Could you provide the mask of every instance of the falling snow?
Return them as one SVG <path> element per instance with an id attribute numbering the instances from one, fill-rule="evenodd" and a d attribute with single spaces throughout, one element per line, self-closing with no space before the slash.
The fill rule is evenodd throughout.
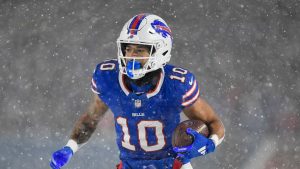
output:
<path id="1" fill-rule="evenodd" d="M 111 0 L 113 1 L 81 0 L 56 1 L 48 0 L 41 1 L 37 0 L 18 1 L 8 0 L 1 2 L 0 13 L 0 122 L 1 132 L 0 169 L 16 169 L 48 168 L 52 152 L 64 146 L 67 141 L 76 120 L 85 109 L 91 97 L 90 78 L 97 63 L 109 58 L 117 58 L 116 40 L 123 25 L 133 15 L 144 12 L 154 13 L 164 18 L 172 29 L 174 40 L 171 63 L 188 69 L 196 75 L 204 98 L 212 105 L 223 121 L 226 129 L 226 138 L 214 154 L 192 160 L 192 165 L 207 169 L 215 168 L 232 169 L 238 168 L 247 169 L 257 168 L 266 169 L 297 169 L 300 164 L 300 73 L 300 2 L 296 0 L 258 1 L 219 1 L 215 0 L 209 1 L 200 0 L 174 1 L 165 0 L 157 1 Z M 112 112 L 108 112 L 100 123 L 98 128 L 88 143 L 77 152 L 66 168 L 83 169 L 87 166 L 92 169 L 112 169 L 119 161 L 115 138 Z"/>

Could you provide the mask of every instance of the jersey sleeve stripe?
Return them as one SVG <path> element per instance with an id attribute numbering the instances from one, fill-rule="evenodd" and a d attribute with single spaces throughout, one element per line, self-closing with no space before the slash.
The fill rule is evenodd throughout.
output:
<path id="1" fill-rule="evenodd" d="M 93 86 L 91 86 L 91 89 L 94 93 L 99 94 L 100 94 L 96 89 L 95 90 Z"/>
<path id="2" fill-rule="evenodd" d="M 183 99 L 184 99 L 188 97 L 195 91 L 197 84 L 196 80 L 195 79 L 192 87 L 188 92 L 187 91 L 183 97 Z"/>
<path id="3" fill-rule="evenodd" d="M 92 83 L 91 83 L 94 88 L 97 89 L 97 87 L 95 82 L 93 78 L 92 79 Z"/>
<path id="4" fill-rule="evenodd" d="M 94 93 L 99 94 L 100 94 L 98 91 L 96 84 L 93 78 L 92 77 L 91 84 L 91 89 Z"/>
<path id="5" fill-rule="evenodd" d="M 197 93 L 193 98 L 182 103 L 182 106 L 187 106 L 194 102 L 195 101 L 196 101 L 200 93 L 199 89 L 197 92 Z"/>

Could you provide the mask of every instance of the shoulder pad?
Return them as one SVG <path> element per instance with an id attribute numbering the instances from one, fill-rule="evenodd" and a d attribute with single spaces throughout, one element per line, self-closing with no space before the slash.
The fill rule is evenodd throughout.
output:
<path id="1" fill-rule="evenodd" d="M 94 70 L 94 71 L 91 83 L 91 88 L 94 93 L 98 94 L 102 93 L 99 91 L 103 91 L 102 87 L 103 88 L 108 84 L 110 84 L 110 81 L 114 79 L 114 75 L 115 77 L 118 73 L 118 64 L 117 60 L 105 60 L 105 61 L 98 64 Z"/>
<path id="2" fill-rule="evenodd" d="M 182 103 L 180 104 L 184 107 L 187 107 L 191 105 L 196 101 L 199 96 L 200 92 L 199 90 L 198 83 L 195 76 L 190 72 L 187 70 L 183 68 L 177 67 L 175 67 L 171 65 L 166 65 L 166 66 L 165 70 L 166 74 L 170 80 L 169 80 L 174 88 L 175 88 L 182 99 Z"/>

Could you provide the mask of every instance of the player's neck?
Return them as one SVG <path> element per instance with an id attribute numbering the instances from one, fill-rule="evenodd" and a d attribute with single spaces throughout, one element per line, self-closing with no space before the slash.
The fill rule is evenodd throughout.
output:
<path id="1" fill-rule="evenodd" d="M 147 92 L 154 89 L 158 82 L 160 78 L 160 75 L 162 71 L 163 70 L 159 69 L 152 72 L 147 73 L 145 76 L 139 79 L 131 79 L 127 76 L 125 76 L 125 84 L 132 92 L 132 86 L 131 84 L 135 85 L 139 87 L 148 86 L 150 86 L 149 88 L 147 87 L 147 90 L 149 90 L 144 92 Z"/>

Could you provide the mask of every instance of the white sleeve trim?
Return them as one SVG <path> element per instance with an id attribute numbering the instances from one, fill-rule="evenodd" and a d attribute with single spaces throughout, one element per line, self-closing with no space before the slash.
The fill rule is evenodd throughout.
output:
<path id="1" fill-rule="evenodd" d="M 198 99 L 200 92 L 199 90 L 198 90 L 195 96 L 189 100 L 186 101 L 182 103 L 182 106 L 186 106 L 190 104 L 196 100 Z"/>
<path id="2" fill-rule="evenodd" d="M 187 92 L 185 94 L 183 97 L 183 99 L 187 98 L 188 97 L 195 91 L 197 84 L 196 80 L 194 80 L 192 88 Z"/>
<path id="3" fill-rule="evenodd" d="M 92 79 L 92 84 L 97 90 L 97 86 L 93 78 Z"/>
<path id="4" fill-rule="evenodd" d="M 95 94 L 101 94 L 98 92 L 94 89 L 93 88 L 92 86 L 91 89 Z"/>

